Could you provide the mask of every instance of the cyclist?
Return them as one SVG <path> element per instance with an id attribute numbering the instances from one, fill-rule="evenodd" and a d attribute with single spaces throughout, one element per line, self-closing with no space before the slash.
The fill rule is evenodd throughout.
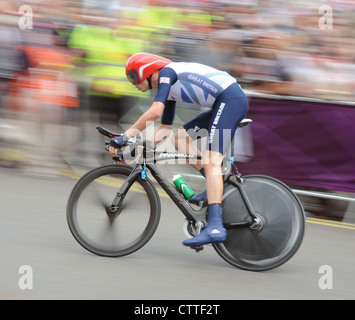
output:
<path id="1" fill-rule="evenodd" d="M 193 133 L 202 129 L 208 130 L 207 147 L 201 163 L 192 165 L 206 177 L 206 192 L 189 201 L 192 202 L 202 200 L 207 194 L 208 208 L 208 225 L 200 234 L 191 239 L 186 240 L 182 243 L 187 246 L 198 246 L 209 243 L 224 242 L 227 237 L 227 232 L 223 226 L 222 215 L 222 209 L 223 179 L 221 169 L 223 154 L 227 151 L 237 127 L 248 111 L 248 99 L 234 78 L 227 73 L 202 64 L 185 62 L 173 62 L 169 59 L 148 53 L 141 52 L 130 57 L 126 64 L 126 74 L 131 83 L 139 90 L 143 92 L 153 89 L 158 89 L 153 103 L 149 109 L 121 136 L 111 139 L 109 150 L 111 154 L 116 155 L 118 150 L 132 137 L 145 129 L 147 125 L 161 117 L 161 124 L 156 132 L 156 137 L 161 133 L 171 129 L 175 114 L 176 102 L 194 103 L 210 109 L 198 115 L 181 127 L 175 134 L 175 146 L 178 151 L 182 149 L 190 153 L 192 149 L 196 152 L 192 145 Z"/>

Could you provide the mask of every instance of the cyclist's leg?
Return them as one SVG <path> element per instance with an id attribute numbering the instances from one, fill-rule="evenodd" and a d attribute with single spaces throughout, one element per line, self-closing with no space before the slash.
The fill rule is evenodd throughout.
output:
<path id="1" fill-rule="evenodd" d="M 227 152 L 236 130 L 241 120 L 245 117 L 248 107 L 248 100 L 244 93 L 237 83 L 227 89 L 216 101 L 213 109 L 197 116 L 184 125 L 181 129 L 184 133 L 179 134 L 182 139 L 175 139 L 175 141 L 179 141 L 179 145 L 191 145 L 191 141 L 203 135 L 203 134 L 208 136 L 208 143 L 207 150 L 215 150 L 222 154 Z M 207 197 L 206 191 L 205 191 L 188 200 L 190 203 L 197 204 L 205 201 Z M 205 175 L 205 169 L 201 163 L 196 164 L 198 165 L 193 165 L 195 169 L 199 170 L 204 177 Z M 210 160 L 211 155 L 206 155 L 202 163 L 214 163 Z M 221 172 L 220 169 L 215 168 L 216 172 Z M 215 180 L 207 179 L 217 184 Z M 179 148 L 177 144 L 175 148 Z M 220 166 L 216 163 L 216 167 Z M 219 156 L 215 155 L 214 158 Z"/>
<path id="2" fill-rule="evenodd" d="M 247 98 L 237 84 L 228 90 L 218 98 L 212 111 L 212 115 L 209 125 L 208 148 L 204 155 L 203 161 L 206 178 L 206 182 L 208 205 L 208 212 L 209 216 L 208 221 L 208 226 L 195 238 L 184 241 L 184 245 L 191 246 L 195 246 L 213 242 L 222 242 L 226 240 L 227 232 L 223 226 L 222 211 L 223 178 L 221 168 L 223 158 L 223 154 L 227 151 L 232 140 L 235 132 L 241 120 L 245 117 L 248 107 Z"/>
<path id="3" fill-rule="evenodd" d="M 212 109 L 208 111 L 198 115 L 178 129 L 175 133 L 173 138 L 173 142 L 177 151 L 184 153 L 200 155 L 203 153 L 205 148 L 203 150 L 199 150 L 193 146 L 193 141 L 200 139 L 208 136 L 208 128 L 212 113 Z M 204 168 L 200 161 L 189 161 L 189 164 L 204 175 L 205 174 L 200 171 Z"/>
<path id="4" fill-rule="evenodd" d="M 202 146 L 198 149 L 193 146 L 193 141 L 204 138 L 206 139 L 208 136 L 208 128 L 209 124 L 212 114 L 212 110 L 207 111 L 198 115 L 178 129 L 175 133 L 174 140 L 175 147 L 179 152 L 200 155 L 202 155 L 206 149 L 206 146 L 202 147 Z M 196 195 L 189 200 L 190 203 L 195 204 L 203 203 L 207 199 L 206 189 L 201 193 Z M 205 172 L 202 164 L 200 160 L 194 160 L 193 162 L 189 160 L 189 164 L 198 171 L 199 171 L 202 176 L 205 177 Z"/>
<path id="5" fill-rule="evenodd" d="M 215 151 L 207 150 L 204 155 L 203 160 L 205 173 L 208 204 L 221 203 L 222 196 L 223 192 L 223 179 L 221 167 L 223 159 L 223 154 Z"/>

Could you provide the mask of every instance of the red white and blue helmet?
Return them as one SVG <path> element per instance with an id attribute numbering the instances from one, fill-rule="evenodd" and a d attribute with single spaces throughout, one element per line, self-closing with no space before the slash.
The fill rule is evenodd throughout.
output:
<path id="1" fill-rule="evenodd" d="M 172 61 L 166 58 L 148 53 L 143 52 L 132 55 L 129 59 L 126 64 L 126 75 L 129 81 L 134 85 L 136 85 L 142 82 L 146 79 L 150 77 L 154 72 L 161 69 L 172 62 Z"/>

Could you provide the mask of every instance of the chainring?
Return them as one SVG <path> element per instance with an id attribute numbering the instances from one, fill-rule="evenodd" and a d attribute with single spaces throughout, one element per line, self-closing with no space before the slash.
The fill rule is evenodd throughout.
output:
<path id="1" fill-rule="evenodd" d="M 193 238 L 193 237 L 197 236 L 197 231 L 194 225 L 187 219 L 185 219 L 183 225 L 183 231 L 185 236 L 189 239 Z"/>

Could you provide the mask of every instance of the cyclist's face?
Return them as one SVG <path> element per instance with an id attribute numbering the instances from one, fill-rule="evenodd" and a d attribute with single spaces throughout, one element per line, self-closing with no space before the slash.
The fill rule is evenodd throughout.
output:
<path id="1" fill-rule="evenodd" d="M 160 71 L 159 69 L 158 71 L 156 71 L 152 74 L 151 79 L 152 89 L 157 89 L 158 87 L 158 79 Z M 150 90 L 149 85 L 149 83 L 147 79 L 144 80 L 144 81 L 139 84 L 135 85 L 135 87 L 139 90 L 143 92 Z"/>
<path id="2" fill-rule="evenodd" d="M 148 80 L 145 80 L 139 84 L 135 85 L 137 89 L 141 91 L 141 92 L 145 92 L 149 90 L 149 85 Z"/>

